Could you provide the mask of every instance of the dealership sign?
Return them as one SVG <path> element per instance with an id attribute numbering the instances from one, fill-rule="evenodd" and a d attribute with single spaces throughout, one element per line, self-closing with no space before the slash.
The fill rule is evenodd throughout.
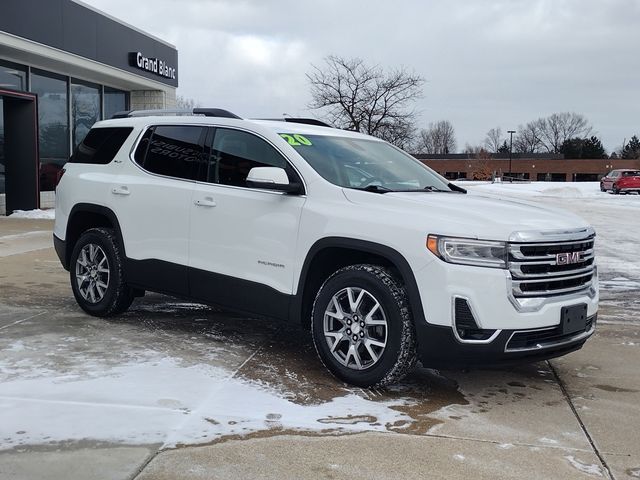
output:
<path id="1" fill-rule="evenodd" d="M 129 64 L 132 66 L 145 71 L 150 72 L 165 78 L 174 79 L 176 78 L 176 68 L 168 65 L 166 61 L 161 60 L 157 58 L 150 58 L 145 56 L 140 52 L 129 52 Z"/>

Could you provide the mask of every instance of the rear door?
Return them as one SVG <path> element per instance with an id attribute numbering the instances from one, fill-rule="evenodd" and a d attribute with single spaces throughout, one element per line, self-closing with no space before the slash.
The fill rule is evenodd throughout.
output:
<path id="1" fill-rule="evenodd" d="M 191 125 L 159 125 L 147 129 L 134 153 L 135 164 L 131 162 L 111 189 L 122 232 L 128 261 L 127 270 L 127 279 L 130 283 L 169 293 L 188 294 L 187 274 L 191 204 L 194 184 L 202 157 L 206 127 Z"/>
<path id="2" fill-rule="evenodd" d="M 606 190 L 610 190 L 616 178 L 619 173 L 618 171 L 610 171 L 603 179 L 603 184 Z"/>
<path id="3" fill-rule="evenodd" d="M 261 166 L 276 166 L 286 169 L 290 182 L 302 180 L 281 153 L 267 141 L 251 132 L 229 128 L 215 128 L 211 135 L 210 148 L 204 151 L 209 160 L 206 180 L 195 185 L 193 197 L 190 246 L 190 285 L 194 297 L 223 305 L 275 317 L 285 317 L 293 285 L 294 263 L 300 216 L 306 197 L 246 187 L 246 178 L 251 168 Z"/>

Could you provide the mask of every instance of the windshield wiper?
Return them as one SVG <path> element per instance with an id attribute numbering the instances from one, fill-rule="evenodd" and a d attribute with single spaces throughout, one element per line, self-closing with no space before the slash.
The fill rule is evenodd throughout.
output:
<path id="1" fill-rule="evenodd" d="M 443 190 L 433 186 L 429 185 L 422 188 L 411 189 L 395 190 L 395 192 L 445 192 L 449 193 L 451 191 L 449 190 Z"/>
<path id="2" fill-rule="evenodd" d="M 354 189 L 358 190 L 367 191 L 371 192 L 384 194 L 385 193 L 394 192 L 395 190 L 390 189 L 386 187 L 379 185 L 369 185 L 363 188 L 353 187 Z"/>
<path id="3" fill-rule="evenodd" d="M 395 192 L 431 192 L 454 193 L 467 193 L 466 190 L 454 184 L 449 183 L 448 185 L 451 190 L 440 189 L 434 186 L 430 185 L 426 186 L 422 188 L 412 189 L 399 190 L 395 190 Z"/>

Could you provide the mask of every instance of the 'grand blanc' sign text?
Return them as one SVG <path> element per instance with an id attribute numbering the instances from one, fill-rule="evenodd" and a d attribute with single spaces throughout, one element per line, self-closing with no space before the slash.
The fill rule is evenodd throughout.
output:
<path id="1" fill-rule="evenodd" d="M 134 67 L 147 71 L 166 78 L 175 79 L 176 77 L 176 68 L 168 66 L 165 61 L 154 58 L 145 57 L 141 52 L 129 52 L 129 64 Z"/>

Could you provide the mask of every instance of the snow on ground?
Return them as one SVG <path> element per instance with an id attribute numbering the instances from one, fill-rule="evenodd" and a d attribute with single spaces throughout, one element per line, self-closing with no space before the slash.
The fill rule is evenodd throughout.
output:
<path id="1" fill-rule="evenodd" d="M 201 364 L 186 367 L 177 359 L 158 356 L 156 352 L 143 352 L 147 361 L 126 363 L 110 368 L 91 364 L 88 358 L 83 363 L 84 374 L 39 370 L 35 364 L 30 374 L 3 381 L 0 390 L 0 450 L 29 445 L 54 444 L 62 441 L 88 439 L 126 444 L 145 444 L 158 443 L 168 447 L 184 444 L 205 443 L 227 436 L 244 435 L 261 430 L 358 432 L 363 431 L 386 431 L 387 426 L 399 422 L 409 423 L 410 417 L 390 407 L 404 406 L 406 402 L 400 399 L 392 402 L 373 401 L 352 393 L 317 404 L 306 405 L 296 404 L 262 384 L 232 377 L 234 372 L 217 367 Z M 26 346 L 21 342 L 4 350 L 23 351 Z M 5 378 L 11 373 L 7 367 L 0 369 L 0 376 Z M 24 369 L 26 360 L 22 360 L 19 369 Z"/>
<path id="2" fill-rule="evenodd" d="M 44 210 L 36 209 L 34 210 L 26 210 L 28 211 L 20 210 L 15 210 L 9 217 L 13 218 L 36 219 L 55 219 L 55 209 L 50 209 Z"/>

